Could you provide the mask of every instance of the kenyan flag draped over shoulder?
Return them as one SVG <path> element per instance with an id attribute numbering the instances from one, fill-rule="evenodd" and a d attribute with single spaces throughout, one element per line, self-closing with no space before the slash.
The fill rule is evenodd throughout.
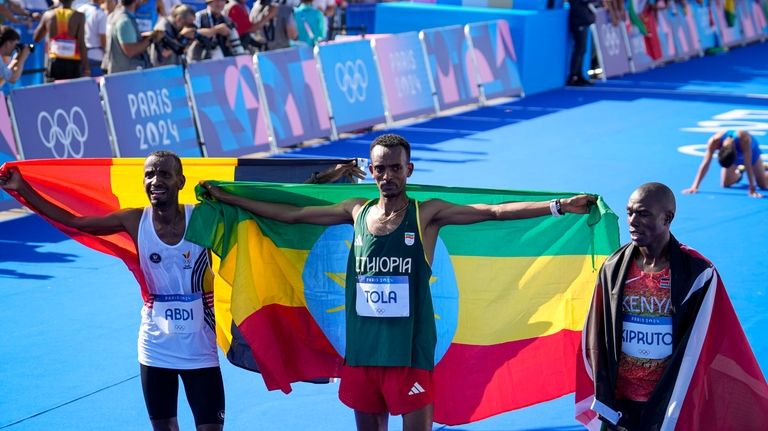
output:
<path id="1" fill-rule="evenodd" d="M 465 423 L 551 399 L 573 391 L 577 346 L 593 289 L 596 269 L 618 245 L 617 218 L 601 199 L 588 216 L 571 215 L 443 227 L 435 250 L 430 281 L 438 336 L 435 371 L 435 421 L 448 424 Z M 352 225 L 324 226 L 282 223 L 255 216 L 238 208 L 205 199 L 198 187 L 201 204 L 195 209 L 186 238 L 209 248 L 221 258 L 220 276 L 230 287 L 216 290 L 217 324 L 230 330 L 219 334 L 219 343 L 234 364 L 261 371 L 268 388 L 289 391 L 291 382 L 336 377 L 345 351 L 344 290 L 347 260 L 353 236 Z M 301 185 L 223 182 L 218 185 L 231 193 L 259 200 L 297 205 L 329 205 L 351 198 L 378 198 L 376 185 Z M 573 196 L 568 193 L 522 192 L 409 185 L 408 196 L 423 201 L 434 197 L 458 204 L 545 200 Z"/>

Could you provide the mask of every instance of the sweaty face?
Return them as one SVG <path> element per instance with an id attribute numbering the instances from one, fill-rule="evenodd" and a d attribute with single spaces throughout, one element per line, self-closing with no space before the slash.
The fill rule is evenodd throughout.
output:
<path id="1" fill-rule="evenodd" d="M 659 202 L 654 201 L 651 196 L 647 196 L 642 193 L 635 192 L 631 196 L 627 205 L 627 212 L 630 237 L 634 245 L 641 247 L 646 247 L 663 244 L 667 240 L 671 222 L 671 216 L 669 211 Z"/>
<path id="2" fill-rule="evenodd" d="M 161 207 L 167 205 L 176 205 L 178 202 L 178 191 L 183 188 L 185 181 L 184 176 L 178 173 L 178 168 L 174 159 L 170 157 L 159 157 L 151 156 L 145 161 L 144 168 L 144 184 L 146 193 L 152 205 L 156 207 Z"/>
<path id="3" fill-rule="evenodd" d="M 405 151 L 402 147 L 394 147 L 390 148 L 377 145 L 371 151 L 371 163 L 369 169 L 383 197 L 388 198 L 396 197 L 403 193 L 408 178 L 411 174 L 413 170 L 413 165 L 407 159 L 407 155 Z"/>

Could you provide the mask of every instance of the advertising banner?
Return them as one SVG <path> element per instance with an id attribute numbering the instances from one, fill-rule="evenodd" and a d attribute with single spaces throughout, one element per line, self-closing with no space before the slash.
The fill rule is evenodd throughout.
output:
<path id="1" fill-rule="evenodd" d="M 60 158 L 113 157 L 96 80 L 83 78 L 60 83 L 14 89 L 9 96 L 11 110 L 22 158 L 27 159 Z"/>
<path id="2" fill-rule="evenodd" d="M 686 19 L 689 23 L 689 28 L 693 24 L 695 27 L 695 31 L 702 50 L 704 50 L 718 46 L 719 40 L 719 36 L 716 24 L 713 19 L 713 17 L 710 13 L 710 8 L 705 5 L 701 5 L 696 2 L 690 2 L 687 5 L 691 13 Z"/>
<path id="3" fill-rule="evenodd" d="M 435 105 L 433 96 L 431 79 L 428 71 L 423 49 L 417 33 L 413 32 L 408 32 L 377 39 L 372 41 L 381 78 L 383 84 L 387 110 L 392 120 L 397 120 L 435 112 Z"/>
<path id="4" fill-rule="evenodd" d="M 366 40 L 322 45 L 317 48 L 318 59 L 320 63 L 333 118 L 338 132 L 343 132 L 355 130 L 385 122 L 385 114 L 380 79 L 376 67 L 370 42 Z"/>
<path id="5" fill-rule="evenodd" d="M 257 80 L 250 55 L 241 56 L 189 64 L 187 70 L 188 82 L 200 133 L 207 155 L 213 157 L 236 156 L 256 152 L 270 151 L 266 117 L 267 113 L 259 97 Z"/>
<path id="6" fill-rule="evenodd" d="M 737 14 L 742 30 L 743 38 L 745 42 L 752 42 L 761 39 L 763 36 L 762 31 L 764 30 L 758 28 L 756 24 L 755 17 L 752 16 L 753 10 L 751 6 L 757 2 L 753 0 L 736 0 L 735 3 Z"/>
<path id="7" fill-rule="evenodd" d="M 328 137 L 331 131 L 328 108 L 312 49 L 308 47 L 300 47 L 258 53 L 254 58 L 268 109 L 272 130 L 278 146 L 290 146 L 309 139 Z"/>
<path id="8" fill-rule="evenodd" d="M 627 38 L 628 37 L 631 55 L 631 62 L 633 72 L 640 72 L 648 69 L 654 66 L 655 62 L 648 52 L 645 37 L 637 26 L 636 27 L 629 19 L 626 23 Z"/>
<path id="9" fill-rule="evenodd" d="M 156 150 L 170 150 L 182 157 L 200 157 L 201 153 L 189 104 L 181 66 L 168 66 L 157 68 L 112 74 L 104 77 L 102 90 L 107 109 L 107 115 L 119 157 L 144 157 Z"/>
<path id="10" fill-rule="evenodd" d="M 696 18 L 692 8 L 687 4 L 682 4 L 672 3 L 670 11 L 675 11 L 680 24 L 679 33 L 679 40 L 684 38 L 688 48 L 685 52 L 688 57 L 702 54 L 703 52 L 701 43 L 699 39 L 697 27 L 695 21 Z M 681 41 L 681 47 L 683 45 Z"/>
<path id="11" fill-rule="evenodd" d="M 674 25 L 667 15 L 665 10 L 656 11 L 657 31 L 658 36 L 662 52 L 662 56 L 657 60 L 662 63 L 672 61 L 679 57 L 674 32 Z"/>
<path id="12" fill-rule="evenodd" d="M 465 31 L 470 41 L 471 50 L 484 96 L 488 99 L 503 96 L 513 96 L 522 94 L 523 90 L 517 63 L 517 59 L 508 24 L 506 20 L 468 24 Z"/>
<path id="13" fill-rule="evenodd" d="M 675 3 L 671 3 L 658 13 L 663 13 L 669 26 L 675 49 L 675 57 L 679 60 L 683 60 L 693 56 L 699 54 L 700 50 L 696 49 L 695 45 L 698 45 L 698 41 L 692 42 L 684 11 L 687 9 Z"/>
<path id="14" fill-rule="evenodd" d="M 755 23 L 755 27 L 757 31 L 763 34 L 763 38 L 768 32 L 768 0 L 761 0 L 759 1 L 752 1 L 748 2 L 748 7 L 751 12 L 750 13 Z"/>
<path id="15" fill-rule="evenodd" d="M 616 26 L 612 24 L 608 11 L 602 8 L 597 10 L 594 26 L 596 43 L 603 72 L 605 78 L 620 76 L 630 72 L 629 58 L 626 41 L 625 28 L 622 23 Z"/>
<path id="16" fill-rule="evenodd" d="M 428 62 L 437 93 L 439 108 L 443 110 L 454 107 L 478 102 L 479 95 L 475 70 L 469 52 L 469 45 L 462 25 L 428 29 L 420 32 L 420 37 L 426 49 Z"/>
<path id="17" fill-rule="evenodd" d="M 7 109 L 6 100 L 4 93 L 0 92 L 0 166 L 7 161 L 12 161 L 18 159 L 9 113 Z M 0 189 L 0 211 L 22 206 L 18 202 L 5 192 Z"/>
<path id="18" fill-rule="evenodd" d="M 725 0 L 713 0 L 709 2 L 709 6 L 714 17 L 722 41 L 721 45 L 728 47 L 731 47 L 741 43 L 743 38 L 741 24 L 738 18 L 732 20 L 730 26 L 726 17 L 725 4 Z M 733 11 L 734 15 L 737 11 Z"/>

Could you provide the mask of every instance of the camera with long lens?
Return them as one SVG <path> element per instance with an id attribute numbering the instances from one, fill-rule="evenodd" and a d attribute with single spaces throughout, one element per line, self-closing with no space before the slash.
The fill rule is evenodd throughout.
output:
<path id="1" fill-rule="evenodd" d="M 171 51 L 177 55 L 183 55 L 186 45 L 186 44 L 179 40 L 170 36 L 166 33 L 158 43 L 162 49 L 167 49 Z"/>

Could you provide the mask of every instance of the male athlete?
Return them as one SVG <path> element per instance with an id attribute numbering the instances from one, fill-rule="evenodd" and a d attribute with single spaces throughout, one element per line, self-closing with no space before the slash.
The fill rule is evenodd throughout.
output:
<path id="1" fill-rule="evenodd" d="M 181 376 L 198 431 L 210 431 L 223 429 L 225 405 L 223 384 L 218 359 L 213 309 L 213 275 L 207 250 L 185 240 L 184 236 L 192 205 L 179 205 L 178 194 L 185 184 L 181 161 L 173 152 L 158 151 L 151 154 L 144 163 L 144 186 L 150 205 L 144 208 L 123 209 L 105 216 L 76 216 L 47 201 L 31 188 L 17 171 L 13 170 L 0 178 L 0 186 L 9 191 L 16 191 L 40 214 L 63 225 L 94 235 L 107 235 L 126 231 L 135 243 L 148 290 L 143 308 L 138 340 L 138 356 L 142 386 L 147 409 L 154 430 L 178 430 L 177 413 L 178 380 Z"/>
<path id="2" fill-rule="evenodd" d="M 518 202 L 495 205 L 457 205 L 437 199 L 420 202 L 408 198 L 405 184 L 415 168 L 410 160 L 410 144 L 401 136 L 386 133 L 371 143 L 369 169 L 380 191 L 379 199 L 350 199 L 334 205 L 303 207 L 256 201 L 236 196 L 208 183 L 202 183 L 212 197 L 224 203 L 239 206 L 257 215 L 288 223 L 309 223 L 323 225 L 354 223 L 353 249 L 349 256 L 346 281 L 346 353 L 339 394 L 341 401 L 354 410 L 358 430 L 386 431 L 389 414 L 402 415 L 404 431 L 431 430 L 433 413 L 432 373 L 436 341 L 436 330 L 429 286 L 432 259 L 439 230 L 443 225 L 468 224 L 491 220 L 510 220 L 550 215 L 559 216 L 567 212 L 585 214 L 595 197 L 580 195 L 568 199 L 539 202 Z M 388 299 L 386 304 L 375 299 L 383 296 Z"/>

